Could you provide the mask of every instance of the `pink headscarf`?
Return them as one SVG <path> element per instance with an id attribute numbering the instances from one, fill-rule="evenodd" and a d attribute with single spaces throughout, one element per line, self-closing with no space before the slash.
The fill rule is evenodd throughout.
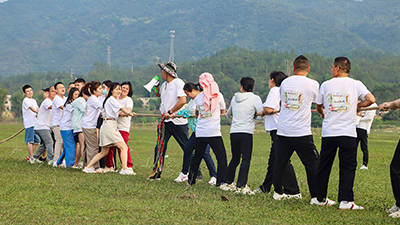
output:
<path id="1" fill-rule="evenodd" d="M 205 113 L 206 112 L 208 112 L 211 106 L 211 112 L 213 113 L 216 109 L 219 102 L 219 89 L 218 85 L 214 80 L 214 79 L 211 73 L 205 72 L 200 75 L 199 79 L 199 83 L 203 90 L 204 98 Z"/>

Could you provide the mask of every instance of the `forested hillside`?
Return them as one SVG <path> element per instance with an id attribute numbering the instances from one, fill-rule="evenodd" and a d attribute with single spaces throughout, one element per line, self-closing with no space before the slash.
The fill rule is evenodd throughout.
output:
<path id="1" fill-rule="evenodd" d="M 392 0 L 366 0 L 362 1 L 346 0 L 331 1 L 309 0 L 249 0 L 245 1 L 235 0 L 230 1 L 218 0 L 167 0 L 163 1 L 149 0 L 144 1 L 126 0 L 84 0 L 50 1 L 10 0 L 0 4 L 0 75 L 2 76 L 53 71 L 72 71 L 76 74 L 86 74 L 91 70 L 94 62 L 107 62 L 107 46 L 111 47 L 111 63 L 123 67 L 140 66 L 144 68 L 159 61 L 167 61 L 169 57 L 170 37 L 170 30 L 175 30 L 175 58 L 178 62 L 198 60 L 205 56 L 212 56 L 215 52 L 234 45 L 248 49 L 263 50 L 294 51 L 299 54 L 316 52 L 321 55 L 332 56 L 355 49 L 372 49 L 396 55 L 400 54 L 400 24 L 399 18 L 400 4 Z"/>

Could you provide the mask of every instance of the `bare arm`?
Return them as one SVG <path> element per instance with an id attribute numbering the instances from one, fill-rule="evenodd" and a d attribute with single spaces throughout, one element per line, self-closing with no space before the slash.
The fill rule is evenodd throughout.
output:
<path id="1" fill-rule="evenodd" d="M 324 113 L 323 104 L 319 105 L 320 104 L 316 104 L 316 108 L 318 112 L 321 116 L 323 119 L 324 117 Z"/>
<path id="2" fill-rule="evenodd" d="M 390 102 L 385 102 L 379 105 L 380 110 L 385 110 L 385 111 L 389 109 L 394 110 L 398 109 L 399 107 L 400 109 L 400 99 L 397 99 L 397 100 Z"/>
<path id="3" fill-rule="evenodd" d="M 119 113 L 119 116 L 123 117 L 127 117 L 130 115 L 126 115 L 128 114 L 122 112 L 121 110 Z M 129 112 L 133 111 L 132 110 L 132 109 L 128 107 L 128 108 L 125 109 Z"/>
<path id="4" fill-rule="evenodd" d="M 159 85 L 157 86 L 156 87 L 156 92 L 155 93 L 156 97 L 160 97 L 161 96 L 160 91 L 160 85 Z"/>
<path id="5" fill-rule="evenodd" d="M 222 116 L 226 116 L 226 110 L 225 109 L 221 109 L 221 113 L 220 111 L 221 115 Z"/>
<path id="6" fill-rule="evenodd" d="M 130 111 L 129 109 L 129 111 L 125 108 L 120 108 L 120 112 L 124 113 L 126 115 L 133 117 L 137 116 L 136 115 L 135 113 Z"/>
<path id="7" fill-rule="evenodd" d="M 365 100 L 362 101 L 357 104 L 358 109 L 357 111 L 359 111 L 359 109 L 363 107 L 367 107 L 374 103 L 376 102 L 374 101 L 376 101 L 374 96 L 370 93 L 369 92 L 366 96 L 365 94 Z"/>
<path id="8" fill-rule="evenodd" d="M 38 114 L 38 112 L 39 108 L 36 109 L 32 106 L 30 106 L 29 109 L 33 112 L 37 114 Z"/>

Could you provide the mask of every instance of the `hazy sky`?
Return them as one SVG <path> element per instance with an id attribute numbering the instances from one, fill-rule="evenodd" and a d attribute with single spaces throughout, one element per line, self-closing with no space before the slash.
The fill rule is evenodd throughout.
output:
<path id="1" fill-rule="evenodd" d="M 9 0 L 0 0 L 0 4 L 1 3 L 8 1 Z"/>

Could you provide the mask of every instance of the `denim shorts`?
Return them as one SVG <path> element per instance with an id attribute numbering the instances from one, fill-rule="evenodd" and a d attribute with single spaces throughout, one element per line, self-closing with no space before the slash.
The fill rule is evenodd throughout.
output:
<path id="1" fill-rule="evenodd" d="M 34 126 L 27 128 L 25 128 L 25 144 L 31 143 L 38 144 L 40 143 L 40 137 L 36 134 L 34 130 Z"/>

